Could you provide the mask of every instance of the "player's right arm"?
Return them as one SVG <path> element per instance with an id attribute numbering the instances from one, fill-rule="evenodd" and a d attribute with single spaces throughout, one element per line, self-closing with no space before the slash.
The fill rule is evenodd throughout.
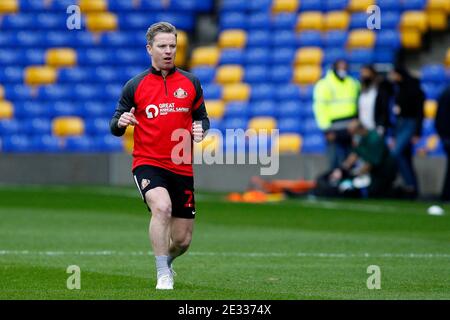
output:
<path id="1" fill-rule="evenodd" d="M 134 113 L 136 109 L 136 105 L 134 99 L 135 85 L 134 81 L 130 81 L 124 86 L 121 97 L 116 108 L 114 115 L 110 122 L 110 129 L 112 134 L 116 136 L 121 136 L 125 133 L 126 129 L 129 125 L 134 125 L 139 124 L 135 117 Z"/>

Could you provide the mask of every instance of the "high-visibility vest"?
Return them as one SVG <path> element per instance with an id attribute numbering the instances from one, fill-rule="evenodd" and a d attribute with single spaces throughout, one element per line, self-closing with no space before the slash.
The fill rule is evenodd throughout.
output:
<path id="1" fill-rule="evenodd" d="M 357 116 L 358 108 L 357 104 L 359 92 L 359 83 L 348 75 L 343 81 L 339 80 L 332 70 L 329 70 L 324 78 L 318 81 L 314 89 L 314 102 L 313 107 L 316 120 L 320 129 L 325 130 L 329 129 L 334 121 L 341 119 L 346 119 Z"/>

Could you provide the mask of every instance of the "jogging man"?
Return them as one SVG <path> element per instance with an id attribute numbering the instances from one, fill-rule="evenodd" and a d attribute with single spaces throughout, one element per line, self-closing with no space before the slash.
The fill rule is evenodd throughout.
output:
<path id="1" fill-rule="evenodd" d="M 156 289 L 174 289 L 172 262 L 175 258 L 186 252 L 191 242 L 195 215 L 194 187 L 192 161 L 179 161 L 186 158 L 186 154 L 180 155 L 173 150 L 180 145 L 179 136 L 173 134 L 183 128 L 188 134 L 187 146 L 192 148 L 192 139 L 197 142 L 201 141 L 209 127 L 209 121 L 205 107 L 202 89 L 199 80 L 191 74 L 175 67 L 174 63 L 176 54 L 177 32 L 174 26 L 166 22 L 152 24 L 147 32 L 147 50 L 151 58 L 151 68 L 134 77 L 126 83 L 110 125 L 112 134 L 116 136 L 122 136 L 129 125 L 134 126 L 134 143 L 132 171 L 134 179 L 144 201 L 152 214 L 149 229 L 149 235 L 156 261 L 157 277 Z M 191 148 L 182 149 L 189 150 L 188 159 L 192 159 Z"/>

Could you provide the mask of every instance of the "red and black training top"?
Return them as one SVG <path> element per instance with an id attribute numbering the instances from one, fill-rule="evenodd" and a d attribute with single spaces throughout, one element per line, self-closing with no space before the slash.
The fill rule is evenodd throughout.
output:
<path id="1" fill-rule="evenodd" d="M 172 142 L 172 133 L 178 129 L 185 129 L 192 133 L 192 121 L 202 121 L 202 126 L 205 131 L 209 129 L 209 121 L 204 102 L 203 93 L 199 80 L 192 74 L 174 67 L 164 78 L 161 73 L 153 67 L 134 77 L 126 83 L 110 124 L 112 134 L 116 136 L 122 136 L 127 129 L 118 127 L 118 121 L 123 112 L 129 112 L 134 106 L 135 110 L 134 115 L 139 123 L 134 129 L 133 169 L 142 165 L 150 165 L 160 167 L 181 175 L 193 176 L 192 162 L 179 163 L 181 158 L 187 157 L 181 153 L 174 162 L 172 158 L 172 150 L 179 144 L 182 138 Z M 191 153 L 188 158 L 193 159 Z M 193 145 L 191 139 L 189 143 Z"/>

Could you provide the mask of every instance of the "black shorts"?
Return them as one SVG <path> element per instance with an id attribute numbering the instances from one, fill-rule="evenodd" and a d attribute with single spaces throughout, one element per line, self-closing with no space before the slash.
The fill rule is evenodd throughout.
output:
<path id="1" fill-rule="evenodd" d="M 159 167 L 147 165 L 142 165 L 134 169 L 133 172 L 135 182 L 146 205 L 150 212 L 149 204 L 146 202 L 145 195 L 148 190 L 158 187 L 163 187 L 168 191 L 172 204 L 172 216 L 180 218 L 193 219 L 195 218 L 195 210 L 194 187 L 193 177 L 191 176 L 180 175 Z"/>

